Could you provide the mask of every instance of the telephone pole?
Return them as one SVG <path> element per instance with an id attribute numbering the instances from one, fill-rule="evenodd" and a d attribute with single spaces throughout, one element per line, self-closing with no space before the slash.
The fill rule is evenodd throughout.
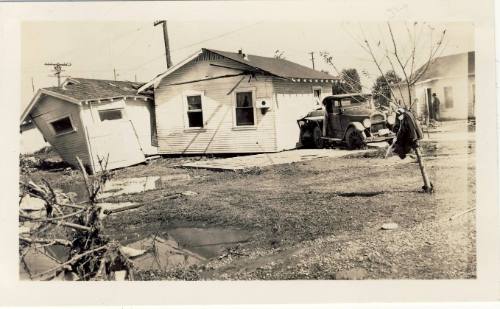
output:
<path id="1" fill-rule="evenodd" d="M 169 40 L 167 26 L 167 21 L 165 20 L 154 21 L 154 26 L 156 26 L 160 24 L 162 24 L 163 28 L 164 40 L 166 57 L 167 69 L 171 67 L 172 65 L 171 57 L 170 55 Z"/>
<path id="2" fill-rule="evenodd" d="M 57 77 L 58 83 L 58 87 L 60 87 L 61 83 L 61 77 L 69 77 L 67 76 L 61 76 L 61 73 L 65 71 L 65 70 L 62 69 L 62 67 L 67 66 L 71 66 L 71 63 L 62 63 L 56 62 L 58 63 L 45 63 L 46 66 L 53 66 L 54 72 L 54 76 Z"/>
<path id="3" fill-rule="evenodd" d="M 311 55 L 312 67 L 314 71 L 315 69 L 315 64 L 314 59 L 315 61 L 314 56 L 314 52 L 310 52 L 309 54 Z"/>
<path id="4" fill-rule="evenodd" d="M 114 79 L 116 82 L 117 79 L 117 75 L 116 70 L 117 69 L 113 68 Z"/>

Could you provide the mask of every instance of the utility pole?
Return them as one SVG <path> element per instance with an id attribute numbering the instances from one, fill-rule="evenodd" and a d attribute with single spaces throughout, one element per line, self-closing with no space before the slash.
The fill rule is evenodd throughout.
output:
<path id="1" fill-rule="evenodd" d="M 314 52 L 310 52 L 309 54 L 311 55 L 312 67 L 314 71 L 315 69 L 315 64 L 314 59 L 315 61 L 314 56 Z"/>
<path id="2" fill-rule="evenodd" d="M 163 28 L 164 40 L 165 47 L 166 59 L 167 69 L 171 67 L 172 65 L 171 57 L 170 55 L 169 40 L 167 26 L 167 21 L 165 20 L 154 21 L 154 26 L 156 26 L 160 24 L 162 24 Z"/>
<path id="3" fill-rule="evenodd" d="M 54 70 L 54 76 L 57 77 L 58 83 L 58 87 L 60 87 L 61 83 L 61 77 L 69 77 L 67 76 L 61 76 L 61 72 L 62 72 L 66 71 L 61 68 L 64 66 L 71 66 L 71 63 L 62 63 L 56 62 L 58 63 L 45 63 L 46 66 L 53 66 Z"/>
<path id="4" fill-rule="evenodd" d="M 115 82 L 117 79 L 117 77 L 116 70 L 117 69 L 113 68 L 114 78 Z"/>

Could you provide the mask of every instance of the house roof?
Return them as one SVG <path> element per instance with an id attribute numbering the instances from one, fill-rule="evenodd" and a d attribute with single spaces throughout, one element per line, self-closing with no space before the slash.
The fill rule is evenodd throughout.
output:
<path id="1" fill-rule="evenodd" d="M 336 80 L 339 78 L 324 72 L 314 70 L 305 66 L 283 59 L 278 59 L 271 57 L 266 57 L 254 55 L 238 53 L 202 48 L 202 49 L 179 63 L 173 66 L 163 73 L 158 75 L 153 79 L 142 86 L 137 92 L 140 93 L 152 86 L 187 63 L 195 59 L 201 54 L 206 51 L 216 54 L 231 60 L 248 66 L 256 70 L 272 75 L 283 78 L 295 80 L 303 79 L 314 80 L 321 80 L 325 82 Z"/>
<path id="2" fill-rule="evenodd" d="M 475 51 L 470 51 L 472 52 L 449 55 L 436 58 L 432 61 L 427 70 L 419 79 L 419 81 L 424 81 L 430 79 L 441 77 L 448 76 L 463 74 L 465 68 L 460 66 L 461 62 L 466 61 L 462 63 L 468 67 L 466 69 L 468 74 L 474 74 L 475 70 Z M 425 63 L 415 72 L 415 76 L 419 74 L 417 73 L 425 68 Z"/>
<path id="3" fill-rule="evenodd" d="M 324 72 L 314 70 L 305 66 L 283 59 L 246 54 L 246 55 L 238 53 L 222 51 L 211 49 L 205 49 L 237 62 L 242 63 L 269 73 L 273 75 L 285 78 L 295 78 L 318 79 L 324 79 L 333 80 L 338 78 Z"/>
<path id="4" fill-rule="evenodd" d="M 141 98 L 139 99 L 149 100 L 153 97 L 147 93 L 137 94 L 137 90 L 145 83 L 141 83 L 126 81 L 118 81 L 78 78 L 67 78 L 60 87 L 50 87 L 39 89 L 24 111 L 21 116 L 21 123 L 25 121 L 32 109 L 43 96 L 52 96 L 80 106 L 83 102 L 114 99 L 128 97 Z"/>

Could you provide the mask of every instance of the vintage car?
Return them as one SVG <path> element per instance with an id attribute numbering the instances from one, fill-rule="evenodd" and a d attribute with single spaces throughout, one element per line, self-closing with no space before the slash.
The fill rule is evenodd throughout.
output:
<path id="1" fill-rule="evenodd" d="M 336 144 L 345 143 L 351 149 L 364 148 L 367 143 L 386 141 L 390 143 L 395 135 L 391 130 L 395 122 L 395 116 L 380 112 L 376 110 L 373 104 L 371 94 L 352 93 L 348 94 L 334 95 L 325 97 L 322 101 L 322 108 L 309 112 L 305 117 L 298 120 L 298 124 L 300 128 L 300 142 L 303 146 L 311 148 L 322 148 L 330 144 Z"/>

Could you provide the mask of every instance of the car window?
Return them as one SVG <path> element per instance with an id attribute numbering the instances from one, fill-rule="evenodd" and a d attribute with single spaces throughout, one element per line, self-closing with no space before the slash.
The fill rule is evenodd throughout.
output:
<path id="1" fill-rule="evenodd" d="M 360 96 L 352 96 L 354 97 L 347 98 L 343 98 L 342 101 L 342 105 L 343 107 L 347 107 L 370 106 L 370 97 Z"/>
<path id="2" fill-rule="evenodd" d="M 332 98 L 327 98 L 329 99 L 325 99 L 323 102 L 325 106 L 327 113 L 337 113 L 339 108 L 340 103 L 341 102 Z"/>

